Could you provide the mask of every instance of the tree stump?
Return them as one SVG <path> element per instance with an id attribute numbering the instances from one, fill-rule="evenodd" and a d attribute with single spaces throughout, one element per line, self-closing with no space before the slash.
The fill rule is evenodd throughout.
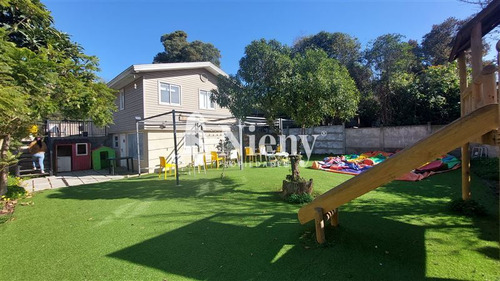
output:
<path id="1" fill-rule="evenodd" d="M 299 164 L 301 157 L 300 155 L 291 155 L 290 158 L 292 173 L 291 175 L 288 175 L 286 180 L 283 180 L 282 191 L 282 196 L 285 198 L 292 194 L 305 194 L 303 193 L 311 194 L 313 190 L 313 180 L 306 181 L 305 179 L 300 177 Z"/>
<path id="2" fill-rule="evenodd" d="M 293 181 L 283 180 L 282 191 L 282 196 L 285 198 L 292 194 L 305 194 L 303 193 L 311 194 L 313 190 L 313 180 L 311 179 L 307 181 L 303 179 L 300 181 Z"/>

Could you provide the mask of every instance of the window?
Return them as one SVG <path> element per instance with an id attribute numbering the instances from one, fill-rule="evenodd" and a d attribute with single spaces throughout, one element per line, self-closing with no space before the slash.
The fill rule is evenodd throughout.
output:
<path id="1" fill-rule="evenodd" d="M 215 103 L 211 101 L 211 99 L 212 93 L 208 91 L 200 90 L 199 95 L 199 105 L 200 109 L 215 109 Z"/>
<path id="2" fill-rule="evenodd" d="M 137 159 L 137 135 L 135 134 L 128 134 L 127 137 L 127 142 L 128 146 L 127 148 L 128 156 L 133 157 L 133 159 Z M 139 132 L 139 141 L 140 149 L 141 159 L 145 159 L 143 150 L 144 144 L 143 139 L 143 134 Z"/>
<path id="3" fill-rule="evenodd" d="M 76 146 L 76 154 L 77 156 L 86 155 L 88 154 L 88 150 L 86 149 L 88 148 L 87 143 L 77 143 Z"/>
<path id="4" fill-rule="evenodd" d="M 114 135 L 113 137 L 114 141 L 113 144 L 114 142 L 114 148 L 118 148 L 119 146 L 119 139 L 118 135 Z"/>
<path id="5" fill-rule="evenodd" d="M 125 98 L 124 91 L 122 90 L 120 90 L 119 95 L 119 110 L 123 110 L 124 108 Z"/>
<path id="6" fill-rule="evenodd" d="M 160 92 L 159 103 L 161 104 L 176 105 L 180 105 L 181 103 L 181 95 L 180 86 L 160 82 L 159 85 L 159 94 Z"/>

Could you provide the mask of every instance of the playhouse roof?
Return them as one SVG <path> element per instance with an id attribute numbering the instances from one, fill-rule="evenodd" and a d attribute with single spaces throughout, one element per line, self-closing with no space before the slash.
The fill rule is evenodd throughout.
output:
<path id="1" fill-rule="evenodd" d="M 477 23 L 481 22 L 481 28 L 482 36 L 488 33 L 497 26 L 500 22 L 500 0 L 494 0 L 482 10 L 473 18 L 469 21 L 460 29 L 455 38 L 453 42 L 453 47 L 449 59 L 450 63 L 458 57 L 461 52 L 466 50 L 470 48 L 471 42 L 471 33 L 473 28 Z"/>

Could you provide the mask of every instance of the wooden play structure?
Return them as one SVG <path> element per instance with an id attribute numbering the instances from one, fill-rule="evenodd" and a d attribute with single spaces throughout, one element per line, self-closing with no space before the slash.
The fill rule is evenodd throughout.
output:
<path id="1" fill-rule="evenodd" d="M 497 82 L 500 78 L 497 65 L 484 65 L 482 58 L 483 50 L 482 37 L 500 24 L 500 0 L 495 0 L 461 28 L 456 37 L 450 57 L 450 61 L 458 60 L 458 68 L 460 79 L 461 103 L 461 117 L 435 133 L 396 154 L 382 163 L 326 192 L 298 211 L 299 223 L 304 224 L 314 219 L 316 223 L 316 236 L 318 243 L 325 243 L 324 229 L 326 220 L 330 220 L 333 227 L 338 225 L 338 208 L 344 204 L 430 161 L 460 146 L 462 150 L 462 198 L 466 200 L 470 199 L 470 163 L 469 142 L 493 145 L 500 145 L 500 136 L 498 132 L 500 125 L 500 108 L 498 104 L 499 91 Z M 472 69 L 472 77 L 468 80 L 466 55 L 470 54 L 470 65 Z M 496 44 L 497 56 L 496 64 L 500 66 L 500 41 Z"/>

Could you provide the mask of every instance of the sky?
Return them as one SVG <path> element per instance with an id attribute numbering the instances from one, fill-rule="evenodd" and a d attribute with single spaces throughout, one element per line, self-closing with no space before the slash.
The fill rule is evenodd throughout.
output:
<path id="1" fill-rule="evenodd" d="M 151 63 L 155 55 L 164 50 L 160 40 L 161 35 L 179 30 L 185 31 L 188 35 L 188 41 L 200 40 L 207 43 L 211 43 L 221 51 L 221 67 L 226 73 L 235 74 L 239 67 L 239 61 L 244 54 L 244 49 L 251 41 L 261 39 L 275 39 L 290 46 L 297 38 L 315 34 L 321 31 L 336 32 L 343 32 L 358 38 L 364 48 L 378 36 L 389 33 L 399 33 L 410 39 L 421 41 L 423 36 L 431 30 L 433 24 L 438 24 L 450 17 L 463 19 L 479 11 L 475 6 L 455 0 L 424 0 L 416 1 L 394 0 L 390 1 L 358 0 L 304 1 L 278 0 L 195 1 L 191 0 L 186 1 L 96 0 L 41 0 L 52 13 L 56 28 L 67 33 L 84 48 L 86 54 L 98 56 L 100 63 L 100 76 L 107 82 L 131 65 Z"/>

